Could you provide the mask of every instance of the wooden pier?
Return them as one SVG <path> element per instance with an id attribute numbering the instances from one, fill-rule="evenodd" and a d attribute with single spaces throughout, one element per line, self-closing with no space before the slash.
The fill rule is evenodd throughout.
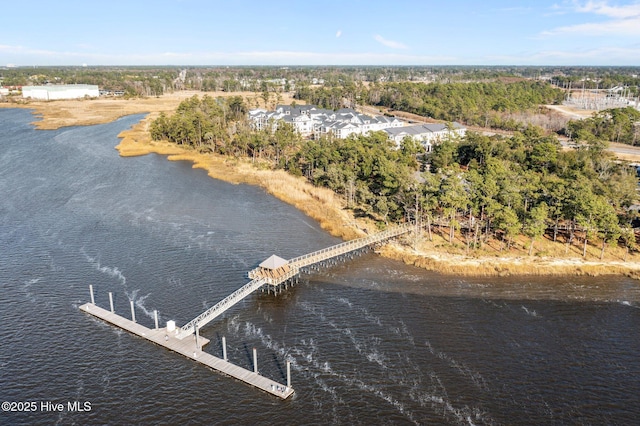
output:
<path id="1" fill-rule="evenodd" d="M 260 266 L 254 269 L 247 274 L 250 279 L 263 279 L 272 286 L 276 286 L 298 274 L 301 269 L 340 257 L 361 249 L 404 234 L 414 229 L 413 225 L 408 224 L 395 227 L 366 237 L 348 241 L 326 248 L 285 261 L 282 259 L 276 258 L 283 261 L 281 264 L 276 264 L 274 268 L 267 268 Z"/>
<path id="2" fill-rule="evenodd" d="M 260 375 L 254 371 L 250 371 L 203 351 L 202 348 L 209 340 L 200 336 L 196 339 L 196 335 L 193 335 L 193 339 L 178 339 L 173 332 L 168 332 L 166 328 L 151 329 L 100 307 L 92 303 L 87 303 L 81 306 L 80 310 L 115 326 L 202 364 L 214 370 L 239 380 L 275 396 L 286 399 L 295 392 L 292 388 Z M 254 351 L 254 363 L 256 362 Z"/>
<path id="3" fill-rule="evenodd" d="M 136 323 L 134 305 L 131 300 L 131 321 L 114 313 L 112 293 L 109 293 L 111 311 L 98 307 L 95 303 L 92 285 L 90 286 L 91 302 L 79 307 L 82 311 L 129 332 L 200 363 L 214 370 L 242 381 L 275 396 L 285 399 L 293 394 L 290 377 L 290 364 L 287 360 L 287 385 L 281 384 L 258 374 L 256 349 L 253 350 L 254 371 L 250 371 L 230 363 L 226 358 L 226 340 L 222 337 L 223 349 L 223 360 L 203 351 L 202 347 L 210 341 L 200 336 L 199 331 L 202 327 L 263 286 L 272 287 L 276 290 L 284 283 L 296 281 L 299 274 L 311 267 L 316 269 L 334 264 L 340 259 L 352 258 L 354 254 L 370 246 L 407 233 L 414 229 L 411 224 L 406 224 L 362 238 L 345 242 L 288 260 L 273 256 L 261 263 L 259 267 L 247 273 L 251 281 L 240 288 L 180 328 L 176 328 L 173 321 L 168 322 L 166 328 L 158 328 L 157 311 L 155 315 L 155 328 L 151 329 Z"/>
<path id="4" fill-rule="evenodd" d="M 303 269 L 314 265 L 326 263 L 338 258 L 348 256 L 352 253 L 370 246 L 407 233 L 415 228 L 410 224 L 405 224 L 366 237 L 345 242 L 291 259 L 286 260 L 274 255 L 267 259 L 259 267 L 248 272 L 248 277 L 253 280 L 202 313 L 182 327 L 177 334 L 177 338 L 185 338 L 193 334 L 197 328 L 201 328 L 231 307 L 264 285 L 276 287 L 297 277 Z"/>

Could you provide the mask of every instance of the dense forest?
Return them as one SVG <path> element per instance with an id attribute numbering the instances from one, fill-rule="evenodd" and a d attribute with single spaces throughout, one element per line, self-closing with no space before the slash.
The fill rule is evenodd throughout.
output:
<path id="1" fill-rule="evenodd" d="M 249 157 L 263 166 L 286 169 L 291 173 L 304 176 L 315 185 L 329 188 L 343 196 L 347 205 L 358 215 L 370 216 L 382 225 L 409 220 L 423 221 L 430 234 L 433 223 L 448 228 L 450 242 L 457 235 L 461 235 L 469 248 L 481 246 L 488 238 L 497 237 L 507 249 L 516 235 L 527 235 L 531 240 L 531 254 L 536 240 L 547 232 L 555 240 L 561 231 L 571 244 L 579 235 L 585 251 L 589 242 L 600 241 L 603 255 L 606 246 L 621 243 L 634 248 L 634 239 L 627 210 L 636 198 L 636 171 L 615 161 L 600 143 L 587 143 L 578 150 L 564 151 L 555 136 L 548 136 L 539 128 L 529 127 L 509 137 L 497 136 L 490 137 L 470 132 L 463 138 L 450 138 L 437 145 L 428 157 L 419 144 L 407 138 L 398 150 L 382 132 L 340 139 L 302 140 L 290 126 L 280 122 L 276 128 L 254 131 L 247 124 L 243 112 L 246 108 L 240 98 L 216 99 L 207 96 L 184 101 L 173 115 L 160 117 L 151 124 L 153 139 L 163 139 L 190 146 L 202 151 Z"/>
<path id="2" fill-rule="evenodd" d="M 356 214 L 371 217 L 381 225 L 408 220 L 423 220 L 430 234 L 433 223 L 448 229 L 450 242 L 455 235 L 464 239 L 468 248 L 480 246 L 490 238 L 498 238 L 507 249 L 516 235 L 528 235 L 532 244 L 546 232 L 555 240 L 561 232 L 570 243 L 579 237 L 585 250 L 588 243 L 598 239 L 604 251 L 608 244 L 635 245 L 626 209 L 636 200 L 636 172 L 612 159 L 605 150 L 606 140 L 638 145 L 639 112 L 630 108 L 604 110 L 590 119 L 569 122 L 564 130 L 577 144 L 577 150 L 564 151 L 555 137 L 517 118 L 535 113 L 540 104 L 560 103 L 565 92 L 534 77 L 562 73 L 555 81 L 595 81 L 629 85 L 637 82 L 637 69 L 513 67 L 170 67 L 105 68 L 62 67 L 0 69 L 1 85 L 10 86 L 33 84 L 90 83 L 111 90 L 125 90 L 128 96 L 154 96 L 181 89 L 262 92 L 266 99 L 270 93 L 293 92 L 299 99 L 333 109 L 345 106 L 373 105 L 445 120 L 515 130 L 512 136 L 485 136 L 468 131 L 466 138 L 445 140 L 426 156 L 420 145 L 406 139 L 398 150 L 382 133 L 338 139 L 303 140 L 290 126 L 283 124 L 257 132 L 246 121 L 247 103 L 241 95 L 228 98 L 193 97 L 183 102 L 174 114 L 161 116 L 151 124 L 152 138 L 192 147 L 200 151 L 249 158 L 262 167 L 280 168 L 308 179 L 312 184 L 333 189 Z"/>
<path id="3" fill-rule="evenodd" d="M 281 91 L 294 91 L 302 85 L 319 85 L 330 88 L 346 88 L 359 83 L 373 84 L 395 82 L 436 82 L 441 83 L 464 82 L 487 82 L 520 79 L 550 79 L 560 86 L 568 86 L 570 81 L 574 88 L 608 88 L 617 85 L 627 85 L 632 92 L 637 94 L 637 87 L 640 83 L 638 68 L 630 67 L 588 67 L 478 66 L 298 66 L 282 67 L 264 66 L 158 67 L 26 67 L 0 68 L 0 85 L 9 86 L 74 83 L 95 84 L 106 90 L 123 90 L 132 96 L 153 96 L 177 90 L 276 92 Z"/>
<path id="4" fill-rule="evenodd" d="M 412 66 L 276 67 L 36 67 L 0 68 L 0 85 L 10 87 L 46 84 L 95 84 L 105 91 L 123 91 L 126 97 L 156 96 L 179 90 L 242 92 L 252 93 L 253 107 L 258 107 L 260 99 L 272 99 L 277 103 L 285 92 L 312 104 L 331 109 L 369 105 L 416 114 L 435 119 L 506 130 L 522 130 L 532 124 L 553 132 L 564 131 L 567 120 L 539 105 L 561 103 L 566 92 L 558 87 L 604 88 L 621 85 L 629 96 L 637 95 L 640 82 L 638 68 L 604 67 L 530 67 Z M 10 97 L 0 98 L 5 101 L 19 99 Z M 614 140 L 625 139 L 620 133 Z"/>
<path id="5" fill-rule="evenodd" d="M 177 144 L 190 145 L 198 148 L 203 151 L 207 150 L 227 154 L 226 145 L 233 140 L 237 143 L 241 133 L 249 130 L 246 121 L 247 108 L 242 98 L 237 96 L 224 99 L 220 98 L 216 99 L 206 95 L 202 98 L 195 96 L 181 102 L 174 114 L 168 117 L 163 113 L 151 124 L 150 131 L 153 138 L 157 140 L 168 140 Z"/>
<path id="6" fill-rule="evenodd" d="M 515 82 L 481 82 L 444 84 L 440 83 L 423 84 L 397 83 L 388 84 L 381 87 L 372 87 L 368 93 L 368 101 L 374 105 L 379 105 L 441 120 L 463 122 L 469 125 L 476 125 L 514 130 L 518 130 L 518 124 L 504 119 L 502 113 L 525 112 L 536 112 L 540 104 L 560 104 L 565 93 L 545 83 L 538 81 L 522 80 Z"/>
<path id="7" fill-rule="evenodd" d="M 124 91 L 126 97 L 145 96 L 157 96 L 175 89 L 179 69 L 174 67 L 157 68 L 153 67 L 72 67 L 30 67 L 28 68 L 11 68 L 0 70 L 0 83 L 5 86 L 16 86 L 54 84 L 92 84 L 97 85 L 102 89 L 112 91 Z"/>
<path id="8" fill-rule="evenodd" d="M 566 127 L 565 134 L 573 140 L 579 143 L 599 141 L 608 141 L 633 145 L 640 145 L 640 111 L 632 107 L 625 108 L 616 108 L 604 110 L 595 113 L 593 117 L 580 120 L 573 120 L 568 123 Z"/>
<path id="9" fill-rule="evenodd" d="M 325 87 L 313 88 L 306 86 L 299 86 L 296 92 L 296 98 L 304 100 L 308 103 L 332 109 L 337 109 L 344 105 L 354 107 L 357 103 L 385 107 L 439 120 L 462 122 L 467 125 L 475 125 L 510 130 L 519 130 L 526 126 L 520 121 L 513 118 L 513 113 L 538 113 L 539 106 L 545 104 L 560 104 L 565 96 L 563 91 L 547 83 L 533 80 L 520 80 L 513 82 L 494 81 L 490 82 L 451 83 L 415 83 L 409 82 L 378 84 L 366 86 L 362 84 L 353 84 L 340 87 Z"/>

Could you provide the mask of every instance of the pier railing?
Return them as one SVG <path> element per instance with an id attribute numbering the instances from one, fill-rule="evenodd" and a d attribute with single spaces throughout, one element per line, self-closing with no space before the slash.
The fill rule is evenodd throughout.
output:
<path id="1" fill-rule="evenodd" d="M 299 268 L 295 267 L 291 267 L 287 272 L 276 277 L 271 277 L 260 274 L 260 268 L 257 268 L 251 271 L 249 271 L 248 276 L 251 279 L 255 279 L 262 278 L 265 282 L 267 284 L 273 285 L 277 285 L 289 279 L 294 277 L 300 273 Z"/>
<path id="2" fill-rule="evenodd" d="M 265 276 L 259 267 L 249 271 L 248 275 L 251 281 L 222 300 L 180 328 L 176 336 L 181 339 L 195 332 L 196 327 L 201 328 L 244 298 L 265 284 L 278 285 L 297 275 L 301 268 L 325 261 L 403 234 L 412 230 L 415 225 L 405 224 L 366 237 L 345 242 L 291 259 L 286 264 L 289 268 L 286 272 L 273 277 Z"/>
<path id="3" fill-rule="evenodd" d="M 404 224 L 363 238 L 352 240 L 333 246 L 303 255 L 289 260 L 288 263 L 292 268 L 300 268 L 330 259 L 365 247 L 406 233 L 412 230 L 414 226 L 410 224 Z"/>
<path id="4" fill-rule="evenodd" d="M 246 284 L 216 304 L 182 327 L 176 336 L 181 339 L 189 335 L 194 333 L 196 324 L 200 328 L 217 317 L 266 283 L 265 279 L 255 279 Z"/>

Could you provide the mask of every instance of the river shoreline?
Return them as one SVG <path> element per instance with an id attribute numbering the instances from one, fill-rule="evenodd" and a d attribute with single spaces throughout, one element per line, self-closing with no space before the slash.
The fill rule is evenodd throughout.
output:
<path id="1" fill-rule="evenodd" d="M 172 112 L 180 101 L 194 94 L 182 93 L 178 96 L 162 97 L 154 103 L 153 99 L 131 103 L 126 108 L 122 108 L 128 101 L 121 100 L 36 102 L 20 104 L 3 104 L 2 107 L 31 108 L 39 120 L 34 123 L 38 129 L 53 129 L 67 126 L 106 123 L 125 115 L 137 113 L 147 113 L 146 117 L 130 129 L 119 133 L 121 140 L 116 148 L 123 157 L 146 155 L 153 153 L 166 156 L 171 161 L 190 161 L 194 167 L 206 170 L 210 177 L 236 184 L 247 184 L 260 186 L 273 196 L 295 207 L 320 223 L 321 227 L 333 235 L 348 240 L 366 235 L 365 230 L 375 230 L 375 225 L 371 220 L 356 219 L 337 195 L 328 189 L 314 187 L 302 177 L 295 177 L 283 171 L 257 167 L 248 160 L 198 152 L 193 149 L 166 142 L 152 141 L 148 129 L 150 122 L 162 112 Z M 545 240 L 536 242 L 537 255 L 526 256 L 527 241 L 523 241 L 508 253 L 495 248 L 488 251 L 466 253 L 463 242 L 448 246 L 443 238 L 436 235 L 431 242 L 424 235 L 419 242 L 409 241 L 388 244 L 379 250 L 380 255 L 438 273 L 471 276 L 496 276 L 519 275 L 551 276 L 568 275 L 626 275 L 640 280 L 640 254 L 626 255 L 622 248 L 609 248 L 605 260 L 599 260 L 599 248 L 591 247 L 586 260 L 581 257 L 579 248 L 575 247 L 570 250 L 563 244 Z"/>

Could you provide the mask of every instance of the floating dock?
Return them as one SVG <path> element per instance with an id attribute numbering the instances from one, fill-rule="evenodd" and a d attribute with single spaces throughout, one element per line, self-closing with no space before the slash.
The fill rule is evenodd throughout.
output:
<path id="1" fill-rule="evenodd" d="M 295 392 L 292 388 L 260 375 L 254 371 L 250 371 L 201 350 L 203 346 L 207 344 L 209 340 L 200 336 L 196 339 L 196 334 L 193 338 L 179 339 L 175 337 L 175 333 L 167 332 L 166 328 L 151 329 L 91 303 L 80 306 L 80 310 L 113 325 L 184 356 L 194 361 L 202 364 L 216 371 L 237 379 L 275 396 L 286 399 Z M 254 365 L 256 362 L 256 356 L 254 351 Z"/>
<path id="2" fill-rule="evenodd" d="M 287 384 L 283 385 L 258 374 L 256 348 L 253 349 L 254 372 L 227 362 L 225 337 L 222 336 L 223 360 L 203 351 L 202 347 L 210 341 L 200 336 L 198 332 L 201 328 L 252 293 L 264 286 L 278 288 L 282 283 L 293 282 L 305 268 L 332 265 L 340 258 L 353 257 L 354 253 L 370 246 L 407 233 L 414 229 L 412 224 L 407 223 L 366 237 L 345 242 L 288 260 L 273 255 L 247 274 L 252 280 L 180 328 L 175 328 L 175 321 L 169 321 L 166 328 L 159 328 L 157 311 L 155 311 L 155 328 L 151 329 L 136 323 L 134 304 L 130 299 L 131 311 L 131 320 L 115 314 L 112 293 L 109 293 L 110 311 L 97 306 L 94 299 L 93 286 L 89 285 L 91 302 L 80 306 L 81 310 L 117 327 L 185 356 L 214 370 L 244 382 L 285 400 L 295 392 L 291 387 L 290 372 L 290 362 L 287 360 Z"/>

